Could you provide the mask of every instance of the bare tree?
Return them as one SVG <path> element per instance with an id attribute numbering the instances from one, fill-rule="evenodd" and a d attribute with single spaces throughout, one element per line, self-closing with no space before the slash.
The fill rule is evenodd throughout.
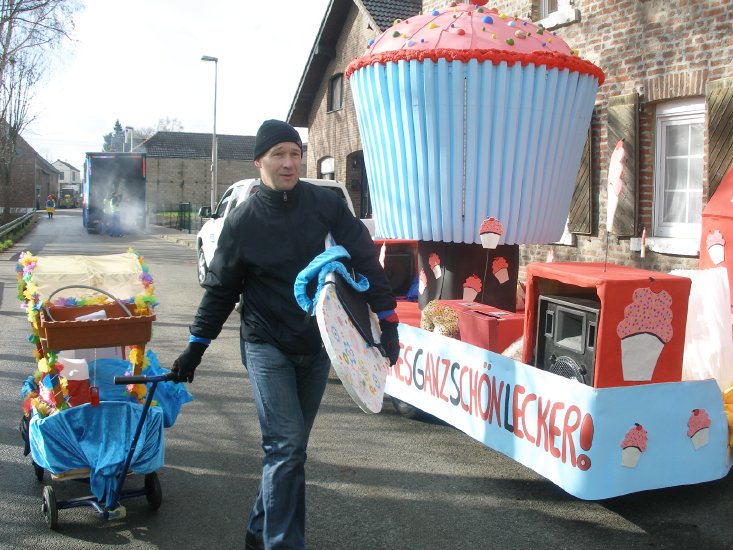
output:
<path id="1" fill-rule="evenodd" d="M 160 131 L 173 132 L 178 132 L 183 131 L 183 124 L 176 118 L 171 118 L 166 116 L 165 118 L 160 118 L 156 127 L 150 126 L 135 128 L 134 132 L 135 142 L 139 144 L 145 141 Z"/>
<path id="2" fill-rule="evenodd" d="M 183 125 L 177 117 L 171 118 L 167 116 L 164 118 L 160 118 L 158 122 L 157 131 L 180 132 L 184 129 Z"/>
<path id="3" fill-rule="evenodd" d="M 3 221 L 9 221 L 12 190 L 12 164 L 15 154 L 18 137 L 33 119 L 30 109 L 33 91 L 48 67 L 48 50 L 66 37 L 73 26 L 73 14 L 78 8 L 77 0 L 0 0 L 0 193 L 3 209 Z"/>

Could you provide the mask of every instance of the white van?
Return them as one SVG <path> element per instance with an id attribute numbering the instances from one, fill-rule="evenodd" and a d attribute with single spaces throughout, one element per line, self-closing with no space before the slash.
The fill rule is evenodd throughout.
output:
<path id="1" fill-rule="evenodd" d="M 234 183 L 226 190 L 216 208 L 215 213 L 199 212 L 204 217 L 210 217 L 198 233 L 196 242 L 198 262 L 197 268 L 199 285 L 203 283 L 217 247 L 219 237 L 225 219 L 231 210 L 249 198 L 259 187 L 259 179 L 246 179 Z M 304 181 L 331 189 L 341 197 L 347 204 L 350 211 L 354 214 L 354 208 L 344 183 L 332 180 L 300 178 Z M 209 211 L 206 206 L 204 210 Z"/>

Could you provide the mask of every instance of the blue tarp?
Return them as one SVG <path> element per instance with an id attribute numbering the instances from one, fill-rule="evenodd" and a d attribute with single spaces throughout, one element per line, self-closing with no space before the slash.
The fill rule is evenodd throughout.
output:
<path id="1" fill-rule="evenodd" d="M 131 372 L 131 365 L 128 360 L 100 359 L 89 364 L 90 383 L 99 388 L 101 403 L 97 408 L 87 404 L 70 408 L 42 419 L 34 413 L 29 426 L 30 447 L 34 462 L 44 469 L 56 474 L 89 467 L 91 491 L 106 506 L 115 505 L 109 499 L 117 481 L 115 477 L 121 470 L 132 442 L 143 408 L 126 390 L 124 385 L 113 385 L 113 377 Z M 182 405 L 193 400 L 184 385 L 171 382 L 158 383 L 154 398 L 155 405 L 148 412 L 131 464 L 131 471 L 150 474 L 164 464 L 164 427 L 173 426 Z M 152 376 L 165 373 L 153 352 L 147 351 L 149 365 L 141 374 Z"/>
<path id="2" fill-rule="evenodd" d="M 140 404 L 128 402 L 107 401 L 94 408 L 88 404 L 74 407 L 42 419 L 35 414 L 31 420 L 29 432 L 32 456 L 36 464 L 49 471 L 57 474 L 83 468 L 90 468 L 90 484 L 93 495 L 107 506 L 116 504 L 108 500 L 117 481 L 116 476 L 122 469 L 143 409 Z M 151 473 L 164 464 L 164 448 L 163 413 L 160 408 L 151 407 L 146 418 L 131 464 L 131 470 L 140 473 Z"/>

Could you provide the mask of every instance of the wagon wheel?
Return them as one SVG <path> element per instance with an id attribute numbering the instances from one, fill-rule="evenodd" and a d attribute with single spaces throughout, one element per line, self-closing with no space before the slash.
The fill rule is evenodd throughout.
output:
<path id="1" fill-rule="evenodd" d="M 144 485 L 146 498 L 151 509 L 155 510 L 159 509 L 162 503 L 162 489 L 156 472 L 145 475 Z"/>
<path id="2" fill-rule="evenodd" d="M 55 494 L 52 486 L 48 485 L 43 488 L 43 499 L 42 510 L 47 524 L 50 529 L 55 530 L 58 526 L 58 509 Z"/>

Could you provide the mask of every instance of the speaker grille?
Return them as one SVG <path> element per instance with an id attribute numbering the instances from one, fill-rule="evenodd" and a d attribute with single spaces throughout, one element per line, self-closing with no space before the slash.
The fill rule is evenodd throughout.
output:
<path id="1" fill-rule="evenodd" d="M 582 383 L 588 383 L 585 379 L 587 372 L 585 368 L 570 357 L 564 356 L 557 357 L 552 356 L 550 359 L 550 363 L 548 371 L 563 377 L 576 380 Z"/>

